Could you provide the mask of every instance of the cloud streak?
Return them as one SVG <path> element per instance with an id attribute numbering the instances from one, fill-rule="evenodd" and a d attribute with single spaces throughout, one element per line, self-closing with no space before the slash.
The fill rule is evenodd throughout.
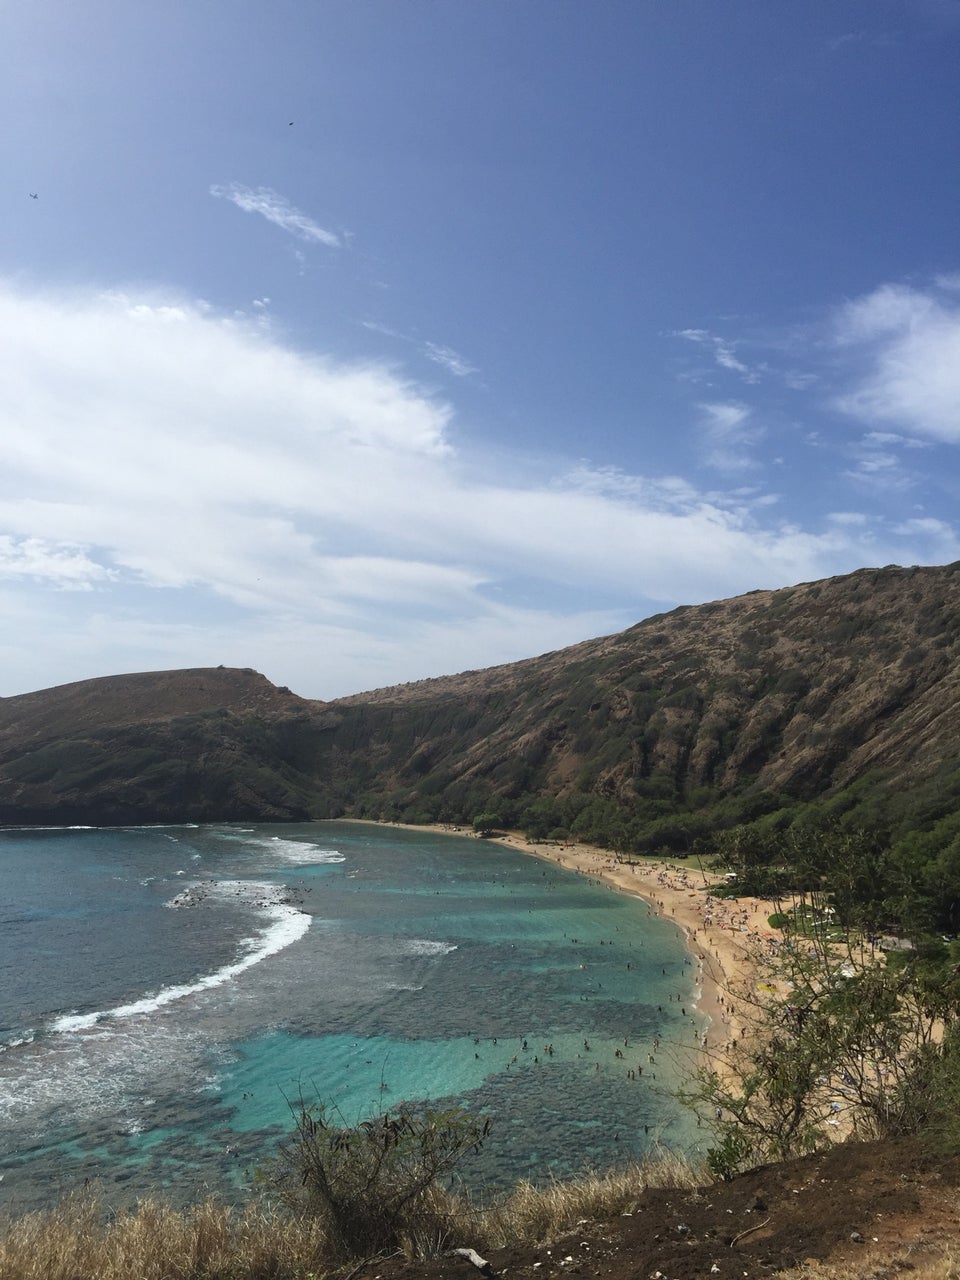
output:
<path id="1" fill-rule="evenodd" d="M 718 470 L 729 472 L 749 470 L 757 466 L 753 450 L 764 434 L 752 421 L 752 411 L 746 404 L 730 402 L 706 402 L 699 406 L 703 415 L 701 426 L 708 445 L 707 462 Z"/>
<path id="2" fill-rule="evenodd" d="M 736 353 L 736 344 L 701 328 L 689 328 L 675 332 L 675 336 L 703 347 L 710 352 L 716 365 L 723 369 L 738 374 L 745 383 L 752 384 L 760 381 L 760 371 L 752 368 L 739 358 Z"/>
<path id="3" fill-rule="evenodd" d="M 47 583 L 59 589 L 90 590 L 96 582 L 103 582 L 115 577 L 114 573 L 92 559 L 80 548 L 67 544 L 53 545 L 42 539 L 31 537 L 14 538 L 8 535 L 0 535 L 0 579 L 25 578 Z"/>
<path id="4" fill-rule="evenodd" d="M 452 348 L 429 341 L 424 344 L 424 350 L 427 358 L 446 369 L 456 377 L 465 377 L 478 372 L 478 369 Z"/>
<path id="5" fill-rule="evenodd" d="M 225 662 L 252 666 L 310 696 L 332 696 L 386 683 L 519 658 L 628 625 L 657 608 L 843 572 L 864 564 L 960 558 L 960 547 L 948 526 L 919 523 L 897 530 L 876 520 L 789 524 L 760 493 L 704 491 L 685 476 L 647 476 L 604 466 L 485 457 L 479 469 L 453 444 L 454 407 L 381 363 L 341 361 L 291 350 L 253 318 L 224 317 L 190 301 L 137 294 L 43 295 L 0 289 L 0 575 L 10 615 L 42 619 L 5 647 L 5 693 L 109 671 Z M 744 405 L 713 401 L 707 407 L 717 445 L 741 450 L 755 429 Z"/>
<path id="6" fill-rule="evenodd" d="M 322 244 L 330 248 L 341 248 L 343 244 L 342 237 L 322 227 L 288 201 L 285 197 L 268 187 L 251 188 L 235 182 L 225 185 L 211 185 L 208 192 L 215 197 L 228 200 L 243 211 L 257 214 L 300 240 Z"/>
<path id="7" fill-rule="evenodd" d="M 365 320 L 360 322 L 367 331 L 380 334 L 412 346 L 430 361 L 444 368 L 456 377 L 461 378 L 477 373 L 479 369 L 453 348 L 433 341 L 424 341 L 397 330 L 381 322 Z"/>

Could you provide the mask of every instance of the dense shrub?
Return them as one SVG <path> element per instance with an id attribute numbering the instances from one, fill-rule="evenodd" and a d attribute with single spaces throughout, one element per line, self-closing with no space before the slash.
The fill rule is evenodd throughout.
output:
<path id="1" fill-rule="evenodd" d="M 263 1180 L 288 1210 L 321 1221 L 332 1255 L 343 1259 L 401 1249 L 411 1255 L 452 1242 L 458 1216 L 456 1200 L 447 1192 L 444 1181 L 470 1153 L 478 1151 L 489 1133 L 490 1123 L 458 1108 L 442 1111 L 418 1111 L 405 1104 L 353 1126 L 332 1123 L 324 1106 L 299 1106 L 294 1133 L 265 1171 Z"/>

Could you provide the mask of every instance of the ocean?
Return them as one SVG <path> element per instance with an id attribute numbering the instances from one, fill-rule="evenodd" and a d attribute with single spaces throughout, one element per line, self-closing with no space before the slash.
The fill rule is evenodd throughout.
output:
<path id="1" fill-rule="evenodd" d="M 462 1105 L 492 1119 L 491 1139 L 463 1175 L 472 1188 L 499 1189 L 525 1177 L 540 1182 L 641 1156 L 655 1144 L 693 1151 L 696 1125 L 671 1096 L 680 1072 L 688 1067 L 697 1024 L 695 971 L 678 930 L 639 900 L 552 864 L 481 839 L 349 822 L 0 831 L 0 1208 L 36 1208 L 92 1181 L 116 1204 L 159 1192 L 181 1205 L 208 1192 L 241 1200 L 260 1166 L 289 1131 L 298 1101 L 317 1102 L 348 1124 L 404 1101 Z"/>

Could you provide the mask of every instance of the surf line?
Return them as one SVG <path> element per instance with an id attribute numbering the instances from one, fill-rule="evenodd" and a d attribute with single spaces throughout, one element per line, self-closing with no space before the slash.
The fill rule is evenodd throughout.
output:
<path id="1" fill-rule="evenodd" d="M 310 927 L 312 916 L 293 907 L 280 903 L 269 903 L 261 908 L 271 922 L 245 954 L 231 964 L 191 982 L 163 988 L 159 993 L 114 1008 L 81 1015 L 73 1014 L 61 1016 L 52 1023 L 50 1029 L 54 1033 L 70 1033 L 90 1029 L 107 1020 L 119 1020 L 152 1013 L 160 1008 L 191 995 L 220 986 L 262 961 L 276 954 L 304 936 Z"/>

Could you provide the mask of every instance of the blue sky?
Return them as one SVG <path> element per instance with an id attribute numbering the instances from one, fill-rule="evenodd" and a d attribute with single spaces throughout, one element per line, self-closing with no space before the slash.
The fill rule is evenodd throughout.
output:
<path id="1" fill-rule="evenodd" d="M 0 8 L 0 160 L 0 696 L 120 671 L 215 665 L 252 666 L 303 695 L 322 698 L 520 658 L 620 629 L 663 609 L 890 563 L 946 563 L 960 558 L 960 0 L 577 0 L 49 0 Z"/>

